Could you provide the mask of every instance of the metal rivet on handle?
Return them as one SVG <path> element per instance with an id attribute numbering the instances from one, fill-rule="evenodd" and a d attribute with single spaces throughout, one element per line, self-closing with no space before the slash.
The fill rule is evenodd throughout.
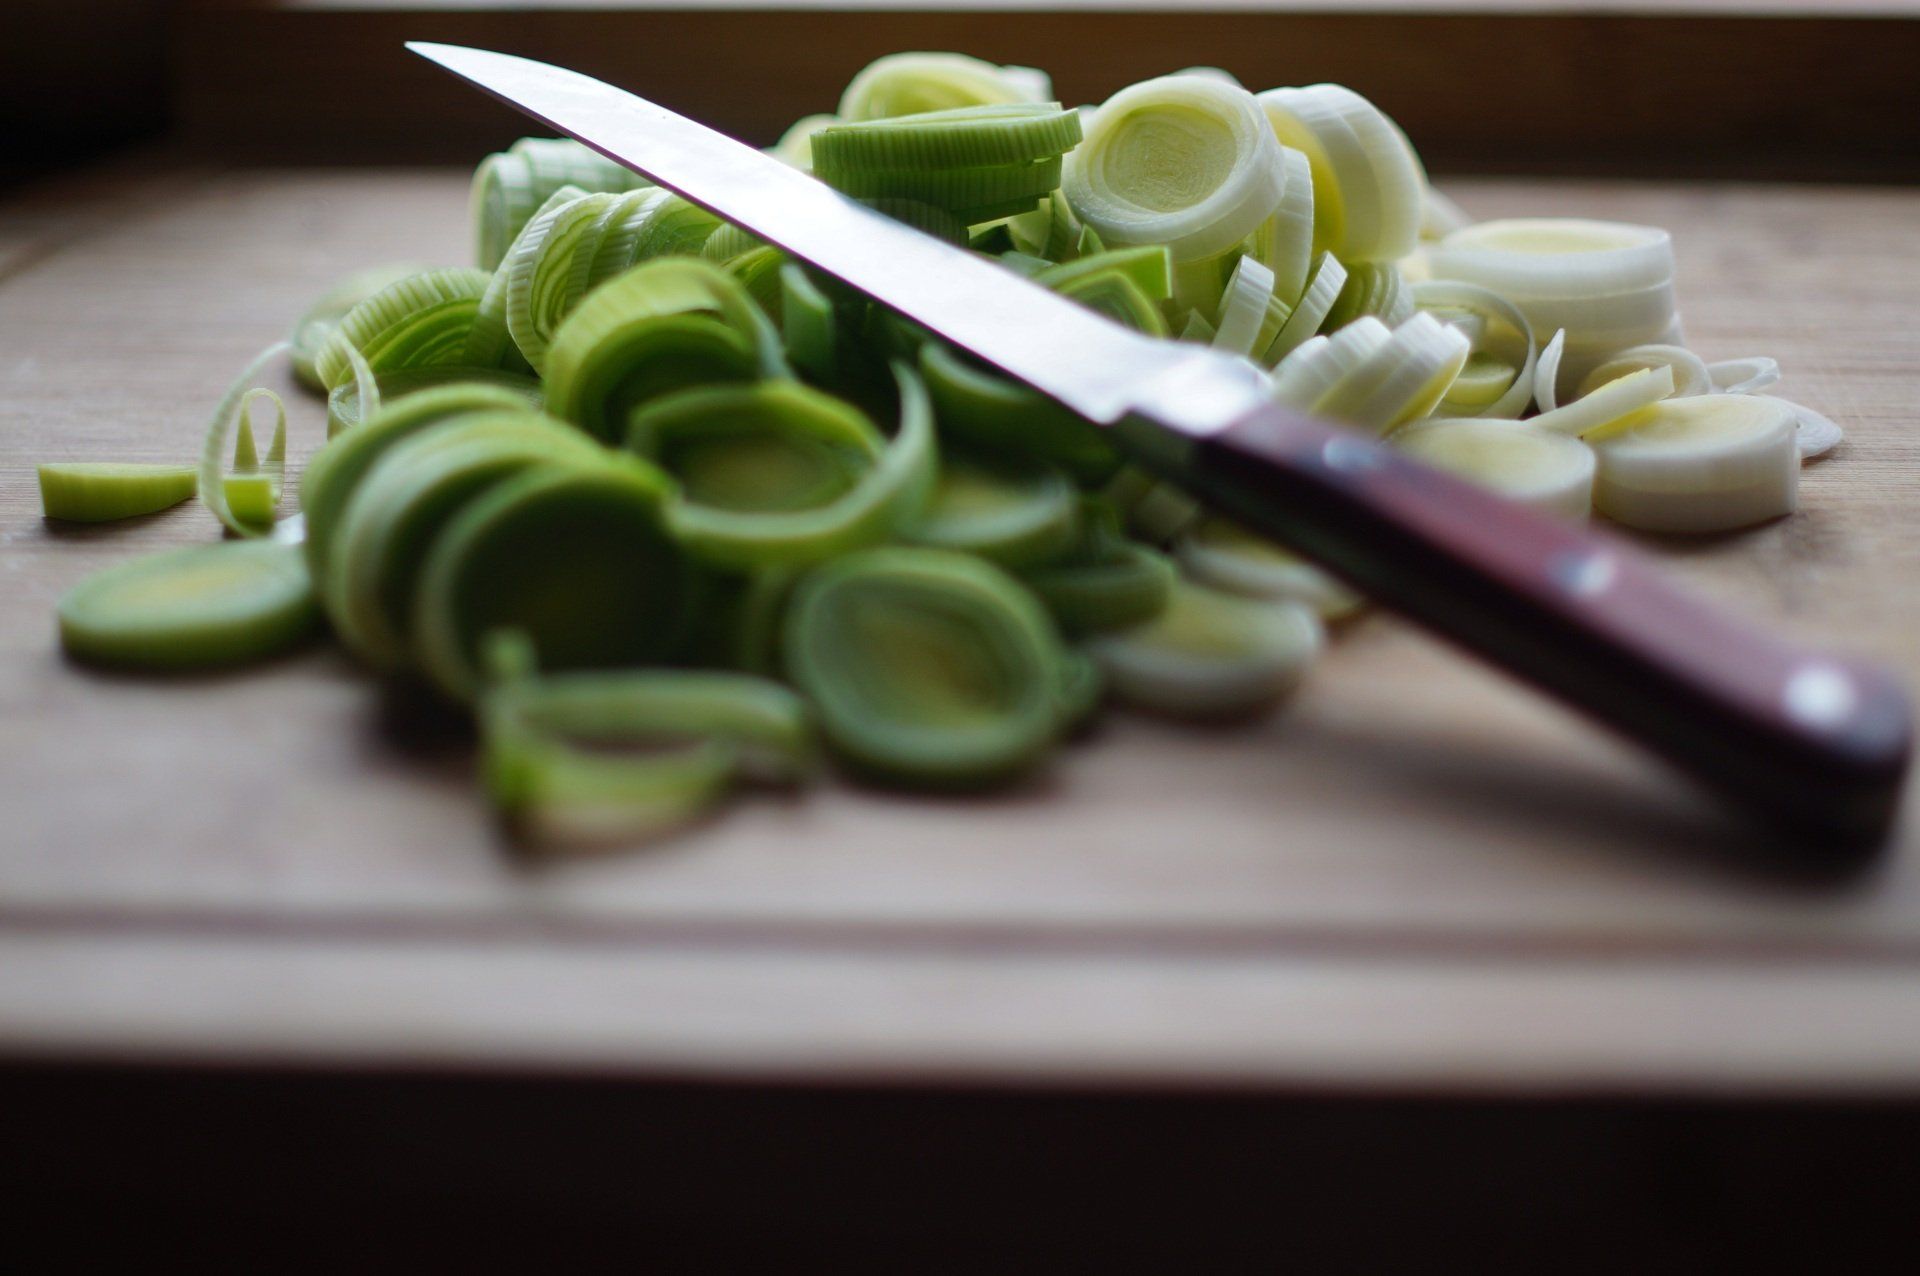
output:
<path id="1" fill-rule="evenodd" d="M 1564 591 L 1578 597 L 1589 598 L 1599 595 L 1612 585 L 1617 575 L 1617 562 L 1611 555 L 1601 550 L 1569 550 L 1555 557 L 1549 565 L 1548 572 L 1554 583 Z"/>
<path id="2" fill-rule="evenodd" d="M 1801 666 L 1788 679 L 1782 693 L 1782 706 L 1789 717 L 1804 726 L 1816 729 L 1834 729 L 1848 721 L 1858 704 L 1858 695 L 1852 679 L 1843 671 L 1832 665 L 1815 663 Z"/>
<path id="3" fill-rule="evenodd" d="M 1380 446 L 1362 439 L 1347 437 L 1335 437 L 1328 440 L 1321 448 L 1322 461 L 1328 468 L 1337 472 L 1352 474 L 1363 473 L 1380 468 L 1386 463 L 1386 454 Z"/>

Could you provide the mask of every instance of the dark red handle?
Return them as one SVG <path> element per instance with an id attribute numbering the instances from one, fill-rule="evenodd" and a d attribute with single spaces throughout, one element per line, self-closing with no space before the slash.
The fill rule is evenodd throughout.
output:
<path id="1" fill-rule="evenodd" d="M 1908 763 L 1911 728 L 1906 695 L 1896 678 L 1876 667 L 1794 647 L 1708 607 L 1670 586 L 1651 563 L 1619 540 L 1543 516 L 1416 462 L 1359 434 L 1273 406 L 1257 412 L 1202 444 L 1180 469 L 1182 479 L 1220 508 L 1324 565 L 1376 600 L 1539 686 L 1653 750 L 1808 851 L 1855 858 L 1883 841 L 1893 820 Z"/>

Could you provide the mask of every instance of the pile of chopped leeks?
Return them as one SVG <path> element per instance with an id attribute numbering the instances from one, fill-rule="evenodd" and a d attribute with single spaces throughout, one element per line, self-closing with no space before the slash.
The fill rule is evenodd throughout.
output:
<path id="1" fill-rule="evenodd" d="M 77 658 L 119 666 L 189 670 L 266 658 L 324 626 L 372 671 L 422 680 L 474 713 L 486 792 L 512 829 L 543 845 L 624 840 L 684 823 L 744 784 L 797 784 L 823 751 L 876 782 L 931 788 L 978 787 L 1027 773 L 1108 701 L 1175 715 L 1244 715 L 1283 696 L 1361 599 L 1317 570 L 1126 463 L 1088 423 L 747 234 L 570 141 L 528 138 L 482 162 L 473 180 L 474 267 L 378 267 L 343 280 L 240 376 L 216 410 L 198 467 L 53 463 L 39 472 L 48 517 L 100 521 L 158 511 L 198 493 L 232 539 L 126 563 L 84 580 L 59 603 L 61 641 Z M 1127 87 L 1098 107 L 1060 108 L 1043 73 L 948 53 L 883 57 L 853 79 L 834 114 L 801 119 L 772 153 L 891 216 L 982 255 L 1145 334 L 1227 350 L 1261 368 L 1277 400 L 1337 420 L 1544 511 L 1668 532 L 1734 529 L 1792 512 L 1799 466 L 1841 437 L 1823 416 L 1765 393 L 1779 371 L 1764 357 L 1708 363 L 1681 343 L 1670 237 L 1654 227 L 1556 218 L 1471 223 L 1434 191 L 1398 126 L 1359 94 L 1333 84 L 1250 93 L 1223 71 L 1199 68 Z M 327 403 L 328 438 L 297 484 L 299 519 L 283 519 L 287 412 L 255 379 L 281 355 Z M 264 402 L 277 418 L 263 459 L 251 415 Z"/>

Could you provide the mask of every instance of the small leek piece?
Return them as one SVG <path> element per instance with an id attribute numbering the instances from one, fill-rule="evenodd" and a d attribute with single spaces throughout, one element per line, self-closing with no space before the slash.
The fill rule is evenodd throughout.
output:
<path id="1" fill-rule="evenodd" d="M 1555 433 L 1594 441 L 1617 429 L 1626 427 L 1642 409 L 1670 396 L 1674 389 L 1672 368 L 1664 363 L 1651 367 L 1642 367 L 1617 377 L 1578 399 L 1537 415 L 1526 422 L 1528 428 L 1537 432 Z"/>
<path id="2" fill-rule="evenodd" d="M 682 825 L 714 806 L 740 778 L 789 785 L 811 771 L 815 755 L 806 704 L 793 691 L 768 680 L 740 674 L 649 670 L 511 677 L 488 689 L 480 702 L 483 777 L 495 808 L 515 834 L 543 848 L 645 838 Z"/>
<path id="3" fill-rule="evenodd" d="M 1048 76 L 1033 68 L 1002 66 L 964 55 L 951 53 L 903 52 L 880 57 L 856 74 L 842 94 L 837 115 L 848 121 L 866 121 L 983 105 L 1045 101 L 1052 95 Z"/>
<path id="4" fill-rule="evenodd" d="M 1286 172 L 1280 146 L 1252 94 L 1225 82 L 1192 76 L 1170 76 L 1138 83 L 1115 94 L 1091 118 L 1084 141 L 1068 157 L 1061 187 L 1076 213 L 1110 245 L 1165 244 L 1176 263 L 1217 257 L 1254 233 L 1280 203 Z"/>
<path id="5" fill-rule="evenodd" d="M 353 273 L 323 294 L 295 321 L 289 338 L 293 372 L 297 381 L 308 389 L 323 393 L 328 388 L 319 375 L 317 363 L 322 351 L 330 344 L 342 318 L 362 301 L 400 280 L 420 273 L 429 268 L 419 264 L 403 263 L 370 268 Z"/>
<path id="6" fill-rule="evenodd" d="M 41 463 L 37 468 L 44 517 L 66 521 L 94 523 L 118 520 L 162 511 L 189 499 L 196 492 L 198 471 L 194 466 L 89 462 Z"/>
<path id="7" fill-rule="evenodd" d="M 970 786 L 998 780 L 1029 767 L 1045 755 L 1063 726 L 1064 649 L 1044 609 L 1028 591 L 1002 570 L 973 556 L 936 549 L 878 548 L 842 557 L 818 568 L 800 582 L 785 619 L 783 650 L 786 673 L 814 705 L 823 732 L 836 751 L 865 773 L 885 779 L 940 786 Z"/>
<path id="8" fill-rule="evenodd" d="M 836 114 L 814 114 L 800 118 L 785 131 L 768 153 L 788 164 L 803 171 L 812 171 L 811 140 L 813 135 L 842 121 Z"/>
<path id="9" fill-rule="evenodd" d="M 455 700 L 468 700 L 481 685 L 480 647 L 487 634 L 504 628 L 524 631 L 545 663 L 556 669 L 625 667 L 659 662 L 676 656 L 694 625 L 707 580 L 666 530 L 664 509 L 673 488 L 668 478 L 639 458 L 615 456 L 590 466 L 557 463 L 537 466 L 488 489 L 463 507 L 433 541 L 419 574 L 410 626 L 415 656 L 434 683 Z"/>
<path id="10" fill-rule="evenodd" d="M 1418 159 L 1399 128 L 1371 102 L 1341 85 L 1322 84 L 1298 88 L 1279 88 L 1258 95 L 1274 132 L 1285 145 L 1306 154 L 1313 176 L 1316 247 L 1329 250 L 1348 262 L 1392 262 L 1408 255 L 1417 246 L 1427 183 Z"/>
<path id="11" fill-rule="evenodd" d="M 1425 313 L 1417 313 L 1394 329 L 1388 341 L 1366 356 L 1317 401 L 1314 411 L 1384 434 L 1428 415 L 1448 390 L 1469 357 L 1470 343 L 1466 337 Z"/>
<path id="12" fill-rule="evenodd" d="M 270 516 L 264 525 L 244 520 L 229 504 L 224 475 L 223 458 L 227 453 L 227 435 L 244 402 L 251 398 L 253 383 L 268 364 L 289 348 L 284 341 L 268 347 L 245 368 L 229 387 L 214 410 L 204 438 L 199 466 L 197 489 L 202 501 L 228 530 L 238 536 L 258 536 L 271 530 Z M 248 428 L 245 436 L 251 452 L 251 432 Z M 282 434 L 281 455 L 284 460 L 284 438 Z"/>
<path id="13" fill-rule="evenodd" d="M 1574 519 L 1585 518 L 1591 510 L 1596 463 L 1592 449 L 1574 438 L 1535 430 L 1527 423 L 1498 420 L 1440 420 L 1411 426 L 1393 435 L 1394 445 L 1428 464 L 1449 471 L 1534 509 Z"/>
<path id="14" fill-rule="evenodd" d="M 1101 483 L 1117 469 L 1120 458 L 1097 428 L 1042 394 L 987 370 L 941 343 L 930 343 L 920 348 L 919 363 L 943 434 L 986 451 L 1026 455 L 1056 465 L 1086 483 Z"/>
<path id="15" fill-rule="evenodd" d="M 1083 504 L 1080 525 L 1073 545 L 1056 560 L 1024 572 L 1021 577 L 1046 606 L 1065 635 L 1076 637 L 1136 625 L 1152 618 L 1165 607 L 1177 575 L 1166 555 L 1124 537 L 1112 503 L 1092 497 Z"/>
<path id="16" fill-rule="evenodd" d="M 1757 393 L 1768 388 L 1780 380 L 1780 369 L 1777 361 L 1767 356 L 1753 356 L 1720 361 L 1708 365 L 1709 376 L 1715 390 L 1725 393 L 1742 394 Z"/>
<path id="17" fill-rule="evenodd" d="M 608 442 L 623 437 L 632 409 L 674 391 L 711 383 L 748 381 L 781 374 L 787 369 L 777 333 L 737 279 L 715 265 L 692 258 L 667 258 L 638 265 L 594 291 L 568 317 L 556 333 L 545 364 L 548 410 Z"/>
<path id="18" fill-rule="evenodd" d="M 1321 326 L 1323 331 L 1335 331 L 1363 315 L 1377 316 L 1390 326 L 1396 325 L 1412 314 L 1414 306 L 1412 294 L 1397 265 L 1389 262 L 1360 262 L 1347 264 L 1347 278 Z"/>
<path id="19" fill-rule="evenodd" d="M 1029 459 L 947 454 L 942 460 L 938 482 L 925 508 L 902 529 L 903 539 L 915 544 L 968 552 L 1014 570 L 1057 558 L 1073 544 L 1077 529 L 1079 496 L 1062 471 Z"/>
<path id="20" fill-rule="evenodd" d="M 231 515 L 252 530 L 258 532 L 271 530 L 280 499 L 284 480 L 287 418 L 284 404 L 272 390 L 253 388 L 243 397 L 237 427 L 231 470 L 222 481 L 224 499 Z M 261 398 L 269 400 L 276 411 L 276 423 L 266 459 L 259 458 L 251 418 L 252 404 Z"/>
<path id="21" fill-rule="evenodd" d="M 1760 396 L 1720 394 L 1663 400 L 1591 440 L 1598 459 L 1594 499 L 1597 510 L 1624 525 L 1653 531 L 1695 533 L 1733 530 L 1793 512 L 1800 466 L 1794 414 L 1785 402 Z"/>
<path id="22" fill-rule="evenodd" d="M 1530 321 L 1519 307 L 1491 289 L 1456 281 L 1424 281 L 1413 286 L 1412 295 L 1417 307 L 1455 322 L 1466 317 L 1478 321 L 1478 332 L 1469 332 L 1473 353 L 1435 411 L 1440 415 L 1517 419 L 1533 400 L 1534 373 L 1539 354 Z"/>
<path id="23" fill-rule="evenodd" d="M 1176 542 L 1175 551 L 1182 570 L 1198 583 L 1251 598 L 1299 603 L 1312 609 L 1325 621 L 1339 620 L 1356 613 L 1365 600 L 1332 577 L 1282 547 L 1224 518 L 1208 517 L 1187 530 Z"/>
<path id="24" fill-rule="evenodd" d="M 97 572 L 67 592 L 56 607 L 62 644 L 76 658 L 105 665 L 156 670 L 208 669 L 247 663 L 285 650 L 312 632 L 318 615 L 304 562 L 298 548 L 263 540 L 198 546 L 144 557 Z"/>
<path id="25" fill-rule="evenodd" d="M 1143 625 L 1090 638 L 1085 648 L 1105 672 L 1111 692 L 1124 703 L 1172 716 L 1202 718 L 1237 716 L 1264 708 L 1298 683 L 1323 646 L 1324 632 L 1313 610 L 1297 604 L 1259 601 L 1185 582 L 1176 585 L 1164 611 Z"/>
<path id="26" fill-rule="evenodd" d="M 478 267 L 493 272 L 526 223 L 555 192 L 570 185 L 584 192 L 629 190 L 648 185 L 642 177 L 571 139 L 521 138 L 506 151 L 487 157 L 475 171 L 470 198 Z"/>
<path id="27" fill-rule="evenodd" d="M 1587 374 L 1580 384 L 1578 394 L 1585 396 L 1612 381 L 1636 371 L 1664 367 L 1669 370 L 1672 382 L 1672 396 L 1683 397 L 1717 392 L 1709 366 L 1700 356 L 1682 346 L 1655 343 L 1631 347 L 1618 352 Z"/>
<path id="28" fill-rule="evenodd" d="M 924 505 L 935 478 L 935 451 L 931 408 L 916 376 L 900 370 L 901 425 L 891 444 L 885 444 L 864 413 L 830 396 L 789 381 L 689 390 L 661 399 L 634 414 L 627 445 L 677 479 L 682 490 L 668 514 L 675 534 L 691 551 L 709 562 L 735 569 L 806 564 L 884 540 Z"/>
<path id="29" fill-rule="evenodd" d="M 1345 284 L 1348 272 L 1340 260 L 1322 252 L 1311 268 L 1307 285 L 1284 325 L 1264 354 L 1263 361 L 1270 367 L 1277 366 L 1319 332 Z"/>

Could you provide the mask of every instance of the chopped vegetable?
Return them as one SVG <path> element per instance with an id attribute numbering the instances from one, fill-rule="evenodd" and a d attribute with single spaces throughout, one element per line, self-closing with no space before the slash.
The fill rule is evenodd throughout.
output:
<path id="1" fill-rule="evenodd" d="M 42 463 L 37 470 L 45 517 L 74 522 L 106 522 L 157 512 L 171 507 L 195 495 L 198 473 L 196 467 L 177 465 L 86 462 Z"/>
<path id="2" fill-rule="evenodd" d="M 57 610 L 61 643 L 76 658 L 104 665 L 161 670 L 209 669 L 252 662 L 289 648 L 312 632 L 318 616 L 306 567 L 298 548 L 266 541 L 202 545 L 138 558 L 87 577 L 61 597 Z"/>

